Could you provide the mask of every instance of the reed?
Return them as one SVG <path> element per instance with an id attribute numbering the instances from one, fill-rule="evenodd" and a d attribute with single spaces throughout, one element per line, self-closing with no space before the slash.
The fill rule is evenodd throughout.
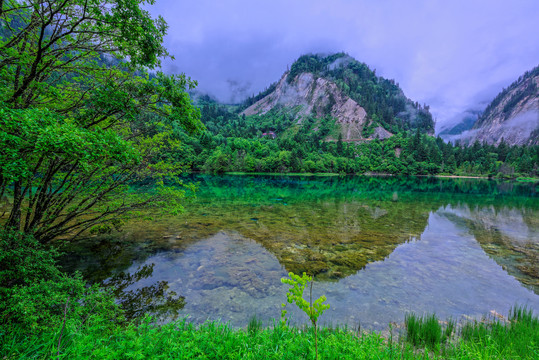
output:
<path id="1" fill-rule="evenodd" d="M 443 329 L 440 321 L 435 314 L 419 316 L 413 313 L 405 314 L 405 323 L 407 331 L 406 338 L 407 341 L 415 346 L 426 346 L 431 348 L 435 348 L 442 344 L 446 343 L 452 336 L 455 326 L 455 322 L 450 319 L 446 322 L 445 326 Z"/>
<path id="2" fill-rule="evenodd" d="M 494 358 L 507 359 L 511 358 L 528 359 L 539 359 L 539 318 L 533 314 L 532 310 L 524 306 L 515 306 L 510 309 L 507 319 L 493 316 L 485 317 L 480 321 L 469 322 L 463 325 L 460 332 L 462 343 L 457 353 L 468 353 L 477 355 L 486 354 Z"/>

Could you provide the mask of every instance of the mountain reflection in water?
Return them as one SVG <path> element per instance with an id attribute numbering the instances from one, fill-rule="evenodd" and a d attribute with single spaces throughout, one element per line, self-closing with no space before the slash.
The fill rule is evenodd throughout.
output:
<path id="1" fill-rule="evenodd" d="M 434 312 L 441 317 L 480 316 L 493 310 L 505 314 L 514 303 L 525 304 L 539 312 L 538 256 L 539 212 L 535 187 L 471 180 L 366 178 L 230 177 L 201 177 L 200 192 L 186 207 L 188 211 L 180 217 L 141 224 L 136 222 L 128 224 L 124 233 L 105 238 L 90 239 L 74 244 L 64 262 L 68 269 L 81 269 L 91 281 L 121 282 L 124 303 L 135 300 L 141 293 L 150 304 L 152 293 L 156 294 L 155 305 L 176 299 L 172 311 L 197 323 L 210 319 L 220 319 L 236 326 L 245 326 L 254 314 L 266 322 L 280 317 L 280 305 L 285 299 L 286 288 L 279 281 L 289 271 L 315 273 L 314 295 L 326 294 L 331 307 L 320 321 L 341 324 L 376 329 L 385 328 L 390 321 L 402 321 L 405 311 Z M 308 320 L 294 308 L 288 309 L 293 322 L 302 323 Z M 142 276 L 136 276 L 137 270 L 152 268 Z M 166 309 L 161 306 L 159 314 L 167 314 Z"/>

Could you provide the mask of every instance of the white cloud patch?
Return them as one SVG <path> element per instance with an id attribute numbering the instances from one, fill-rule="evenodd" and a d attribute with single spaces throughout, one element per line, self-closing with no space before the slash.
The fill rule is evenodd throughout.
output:
<path id="1" fill-rule="evenodd" d="M 491 134 L 487 138 L 489 143 L 495 142 L 498 143 L 502 137 L 507 141 L 514 143 L 519 140 L 529 138 L 532 132 L 539 129 L 539 110 L 534 109 L 521 113 L 497 126 L 490 129 Z M 480 129 L 472 129 L 457 135 L 448 135 L 444 136 L 444 140 L 452 142 L 460 141 L 466 143 L 470 143 L 474 141 L 478 135 L 482 138 L 487 135 L 481 134 L 482 130 Z"/>

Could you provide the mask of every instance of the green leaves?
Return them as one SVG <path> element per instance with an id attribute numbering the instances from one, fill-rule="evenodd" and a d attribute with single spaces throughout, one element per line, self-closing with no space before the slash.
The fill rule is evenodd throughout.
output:
<path id="1" fill-rule="evenodd" d="M 330 308 L 330 304 L 324 304 L 326 297 L 322 296 L 314 301 L 314 304 L 312 301 L 312 289 L 313 279 L 304 272 L 302 276 L 299 276 L 289 271 L 289 279 L 283 278 L 282 277 L 281 282 L 292 286 L 287 293 L 287 301 L 290 303 L 294 303 L 303 311 L 308 315 L 315 331 L 315 358 L 318 359 L 318 344 L 317 321 L 319 316 L 326 310 Z M 310 285 L 310 303 L 303 299 L 303 293 L 308 282 Z M 284 326 L 284 318 L 285 314 L 284 309 L 280 319 Z"/>
<path id="2" fill-rule="evenodd" d="M 140 153 L 133 148 L 131 144 L 113 131 L 100 129 L 91 130 L 79 127 L 73 122 L 45 109 L 34 109 L 18 110 L 6 108 L 4 104 L 0 104 L 1 117 L 0 122 L 0 164 L 3 176 L 11 181 L 21 181 L 37 175 L 35 171 L 39 171 L 38 163 L 39 159 L 48 158 L 61 159 L 66 162 L 76 162 L 80 171 L 87 171 L 106 164 L 117 163 L 136 163 L 140 161 Z"/>
<path id="3" fill-rule="evenodd" d="M 5 226 L 31 233 L 43 243 L 65 234 L 74 236 L 95 226 L 107 227 L 107 222 L 122 220 L 134 211 L 156 207 L 165 212 L 175 214 L 181 211 L 182 184 L 175 179 L 182 171 L 181 158 L 175 155 L 180 146 L 177 134 L 180 127 L 192 135 L 203 130 L 199 112 L 192 104 L 186 91 L 197 84 L 183 75 L 148 74 L 148 69 L 155 69 L 168 54 L 161 43 L 167 27 L 162 18 L 153 19 L 141 6 L 154 0 L 77 0 L 54 2 L 23 0 L 3 4 L 0 15 L 0 112 L 0 196 L 6 192 L 13 195 L 13 205 Z M 132 181 L 144 181 L 153 185 L 153 191 L 141 196 L 127 192 Z"/>
<path id="4" fill-rule="evenodd" d="M 3 325 L 7 327 L 14 325 L 27 335 L 38 333 L 44 330 L 54 328 L 61 323 L 64 309 L 69 311 L 70 319 L 76 322 L 87 320 L 91 317 L 97 317 L 105 320 L 99 325 L 104 326 L 112 325 L 111 318 L 121 315 L 110 292 L 105 291 L 95 286 L 87 287 L 80 274 L 70 277 L 66 276 L 57 268 L 55 259 L 58 255 L 55 249 L 46 248 L 31 236 L 11 231 L 0 230 L 0 300 L 0 316 Z M 69 308 L 64 308 L 67 303 Z M 68 297 L 72 300 L 67 302 Z"/>
<path id="5" fill-rule="evenodd" d="M 287 293 L 287 300 L 289 304 L 295 303 L 302 311 L 306 313 L 313 325 L 315 324 L 324 311 L 330 308 L 330 304 L 323 304 L 327 299 L 323 295 L 313 302 L 315 303 L 306 301 L 303 297 L 304 291 L 308 283 L 312 283 L 312 277 L 308 276 L 305 272 L 301 276 L 297 275 L 292 272 L 289 272 L 289 278 L 282 278 L 281 282 L 291 286 Z"/>
<path id="6" fill-rule="evenodd" d="M 70 109 L 71 101 L 73 96 L 85 95 L 89 88 L 75 85 L 82 84 L 81 78 L 92 78 L 107 75 L 112 66 L 131 73 L 159 67 L 161 58 L 170 56 L 162 44 L 167 27 L 163 19 L 159 17 L 155 19 L 150 16 L 149 12 L 140 7 L 145 3 L 154 3 L 146 0 L 78 0 L 43 3 L 37 0 L 27 0 L 18 2 L 10 2 L 11 10 L 0 13 L 0 23 L 6 24 L 6 29 L 2 29 L 0 40 L 0 91 L 0 100 L 22 108 L 46 104 L 50 108 L 61 107 L 63 111 Z M 69 98 L 68 104 L 63 103 Z"/>

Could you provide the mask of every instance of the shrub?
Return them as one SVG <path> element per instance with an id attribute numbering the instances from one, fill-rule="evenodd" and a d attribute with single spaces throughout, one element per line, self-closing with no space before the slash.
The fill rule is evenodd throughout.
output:
<path id="1" fill-rule="evenodd" d="M 118 321 L 124 319 L 111 293 L 96 286 L 87 287 L 80 274 L 69 276 L 63 273 L 57 268 L 55 259 L 58 254 L 54 249 L 48 249 L 35 240 L 32 236 L 10 231 L 2 230 L 0 234 L 0 267 L 0 321 L 7 327 L 31 334 L 38 334 L 47 329 L 56 328 L 67 321 L 84 322 L 93 319 L 114 319 Z"/>

